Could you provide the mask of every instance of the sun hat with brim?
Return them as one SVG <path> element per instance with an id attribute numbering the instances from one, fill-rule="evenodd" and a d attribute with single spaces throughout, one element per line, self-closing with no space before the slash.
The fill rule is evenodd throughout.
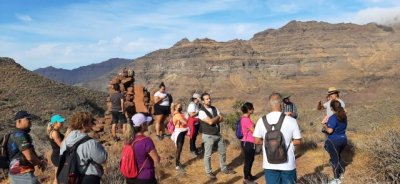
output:
<path id="1" fill-rule="evenodd" d="M 152 121 L 152 117 L 150 116 L 145 116 L 145 115 L 141 113 L 139 113 L 135 114 L 131 119 L 133 124 L 133 126 L 138 127 L 142 125 L 143 123 L 147 123 L 148 124 Z"/>
<path id="2" fill-rule="evenodd" d="M 196 93 L 195 92 L 192 96 L 192 98 L 199 99 L 201 98 L 200 94 Z"/>
<path id="3" fill-rule="evenodd" d="M 339 91 L 335 88 L 337 87 L 329 87 L 328 90 L 327 94 L 329 95 L 332 94 L 339 93 Z"/>
<path id="4" fill-rule="evenodd" d="M 59 123 L 64 123 L 65 119 L 65 118 L 60 115 L 56 114 L 57 115 L 54 115 L 51 117 L 50 124 L 53 124 L 58 122 Z"/>
<path id="5" fill-rule="evenodd" d="M 282 98 L 283 99 L 289 98 L 292 96 L 288 93 L 283 93 L 281 94 Z"/>

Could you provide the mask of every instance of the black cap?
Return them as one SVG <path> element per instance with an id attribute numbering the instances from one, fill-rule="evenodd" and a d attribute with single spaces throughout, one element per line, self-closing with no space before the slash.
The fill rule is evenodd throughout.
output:
<path id="1" fill-rule="evenodd" d="M 14 120 L 16 120 L 26 118 L 31 118 L 31 113 L 30 115 L 27 111 L 21 110 L 23 111 L 18 111 L 15 115 Z"/>

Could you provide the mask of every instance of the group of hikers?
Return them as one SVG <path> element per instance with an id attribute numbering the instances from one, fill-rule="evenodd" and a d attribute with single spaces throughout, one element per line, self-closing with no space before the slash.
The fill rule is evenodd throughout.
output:
<path id="1" fill-rule="evenodd" d="M 181 162 L 181 155 L 186 135 L 190 140 L 190 152 L 193 157 L 203 155 L 205 175 L 212 180 L 217 179 L 211 166 L 211 158 L 213 151 L 213 146 L 216 144 L 219 155 L 219 162 L 221 173 L 228 175 L 237 173 L 226 164 L 226 145 L 220 130 L 224 118 L 217 107 L 212 105 L 212 99 L 210 93 L 192 94 L 186 113 L 184 113 L 182 102 L 172 102 L 172 96 L 166 92 L 165 84 L 161 83 L 158 90 L 154 95 L 154 120 L 150 114 L 136 113 L 124 119 L 123 95 L 110 96 L 113 104 L 112 121 L 112 136 L 115 141 L 119 141 L 116 131 L 117 124 L 123 123 L 122 136 L 125 145 L 121 152 L 121 164 L 120 169 L 127 183 L 142 184 L 153 184 L 157 182 L 155 169 L 160 161 L 160 157 L 153 141 L 147 132 L 149 125 L 154 124 L 157 141 L 162 141 L 167 136 L 171 138 L 176 146 L 175 167 L 178 172 L 186 172 Z M 243 183 L 249 184 L 254 183 L 256 179 L 251 172 L 256 152 L 256 145 L 263 145 L 263 166 L 266 183 L 297 183 L 295 155 L 295 146 L 301 145 L 301 136 L 299 127 L 296 119 L 298 117 L 296 105 L 291 102 L 288 95 L 283 96 L 278 93 L 271 93 L 268 103 L 271 110 L 267 115 L 261 116 L 255 124 L 251 117 L 254 112 L 254 107 L 252 103 L 246 101 L 241 107 L 242 114 L 240 118 L 241 146 L 244 154 Z M 48 125 L 47 132 L 52 149 L 51 162 L 56 167 L 54 183 L 70 183 L 60 180 L 66 164 L 65 154 L 75 150 L 77 154 L 78 164 L 77 183 L 100 183 L 103 172 L 101 164 L 105 163 L 108 155 L 103 146 L 97 141 L 88 137 L 95 120 L 92 114 L 85 112 L 76 112 L 70 117 L 68 129 L 64 136 L 60 131 L 65 121 L 64 117 L 57 115 L 52 116 Z M 12 184 L 39 183 L 33 173 L 35 165 L 41 170 L 46 170 L 46 160 L 37 156 L 29 133 L 31 125 L 31 115 L 25 111 L 20 111 L 15 116 L 16 128 L 8 142 L 8 155 L 10 159 L 9 176 Z M 335 87 L 330 87 L 327 94 L 327 103 L 319 102 L 318 109 L 326 109 L 326 115 L 321 123 L 323 132 L 328 135 L 325 142 L 325 149 L 329 154 L 334 176 L 330 183 L 340 183 L 344 173 L 344 166 L 341 162 L 340 154 L 347 142 L 346 134 L 347 120 L 344 102 L 339 97 L 339 92 Z M 201 147 L 196 147 L 196 138 L 201 133 L 202 143 Z M 166 134 L 166 129 L 172 131 L 171 135 Z M 130 166 L 125 163 L 131 164 L 133 169 L 129 170 Z"/>

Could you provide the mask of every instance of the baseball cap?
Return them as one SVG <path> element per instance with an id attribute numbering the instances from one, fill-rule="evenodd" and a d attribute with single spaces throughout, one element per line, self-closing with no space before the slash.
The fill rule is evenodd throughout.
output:
<path id="1" fill-rule="evenodd" d="M 200 99 L 201 98 L 200 94 L 196 93 L 194 93 L 192 97 L 193 98 Z"/>
<path id="2" fill-rule="evenodd" d="M 30 119 L 31 117 L 31 113 L 30 115 L 27 111 L 23 110 L 22 111 L 18 111 L 15 115 L 14 120 L 16 120 L 26 118 Z"/>
<path id="3" fill-rule="evenodd" d="M 57 122 L 62 123 L 65 121 L 65 118 L 58 114 L 54 115 L 51 117 L 50 124 L 53 124 Z"/>
<path id="4" fill-rule="evenodd" d="M 131 120 L 132 120 L 133 126 L 137 127 L 143 124 L 144 123 L 150 123 L 152 121 L 152 117 L 150 116 L 145 116 L 145 115 L 141 113 L 138 113 L 134 115 Z"/>

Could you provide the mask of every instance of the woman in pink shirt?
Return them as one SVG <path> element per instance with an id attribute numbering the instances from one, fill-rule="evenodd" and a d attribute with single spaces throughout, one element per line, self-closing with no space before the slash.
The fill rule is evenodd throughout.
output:
<path id="1" fill-rule="evenodd" d="M 251 169 L 253 164 L 255 153 L 255 147 L 253 133 L 255 124 L 253 122 L 250 118 L 251 114 L 253 114 L 254 110 L 253 104 L 249 102 L 245 102 L 241 108 L 241 110 L 243 113 L 240 120 L 243 136 L 242 140 L 241 141 L 241 146 L 243 150 L 245 156 L 244 169 L 244 182 L 242 183 L 249 184 L 254 184 L 255 177 L 251 175 Z"/>

